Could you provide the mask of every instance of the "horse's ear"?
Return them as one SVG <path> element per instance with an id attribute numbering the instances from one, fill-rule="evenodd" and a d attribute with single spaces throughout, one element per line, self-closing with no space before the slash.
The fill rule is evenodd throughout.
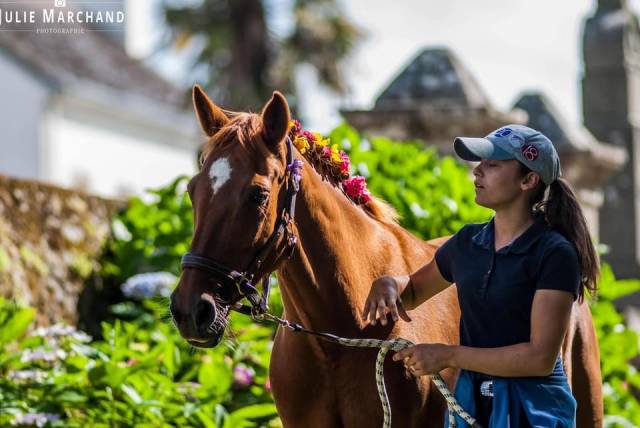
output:
<path id="1" fill-rule="evenodd" d="M 273 147 L 280 143 L 285 137 L 288 131 L 290 118 L 289 106 L 284 96 L 279 91 L 274 91 L 272 97 L 265 106 L 262 112 L 263 136 L 267 144 Z"/>
<path id="2" fill-rule="evenodd" d="M 207 136 L 211 137 L 220 130 L 223 126 L 230 121 L 223 111 L 214 104 L 200 86 L 197 84 L 193 86 L 192 96 L 194 107 L 201 127 Z"/>

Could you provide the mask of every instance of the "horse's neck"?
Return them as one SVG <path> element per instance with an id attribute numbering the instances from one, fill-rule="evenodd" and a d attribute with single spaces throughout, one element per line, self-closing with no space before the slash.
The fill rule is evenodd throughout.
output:
<path id="1" fill-rule="evenodd" d="M 287 316 L 311 328 L 335 331 L 340 328 L 344 333 L 344 326 L 356 326 L 361 322 L 358 314 L 365 299 L 373 279 L 384 272 L 388 257 L 381 245 L 372 245 L 373 242 L 385 242 L 385 235 L 393 239 L 390 233 L 344 196 L 338 189 L 323 181 L 309 165 L 305 164 L 296 206 L 296 216 L 295 221 L 299 240 L 293 257 L 285 263 L 279 271 L 284 305 Z"/>

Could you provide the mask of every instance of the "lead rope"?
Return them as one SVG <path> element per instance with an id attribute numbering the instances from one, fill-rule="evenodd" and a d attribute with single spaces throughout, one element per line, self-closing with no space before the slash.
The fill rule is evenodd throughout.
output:
<path id="1" fill-rule="evenodd" d="M 383 370 L 384 361 L 389 350 L 398 351 L 416 345 L 412 342 L 401 338 L 387 340 L 371 339 L 355 339 L 343 338 L 327 333 L 321 333 L 308 330 L 300 325 L 278 317 L 269 313 L 253 315 L 254 320 L 259 321 L 266 319 L 279 324 L 295 332 L 302 332 L 323 338 L 328 341 L 351 347 L 380 348 L 376 360 L 376 382 L 380 400 L 382 404 L 384 417 L 383 428 L 391 428 L 391 407 L 384 381 Z M 448 411 L 449 428 L 458 428 L 454 415 L 457 414 L 473 428 L 483 428 L 468 412 L 462 408 L 448 388 L 440 374 L 433 374 L 429 376 L 446 400 Z"/>

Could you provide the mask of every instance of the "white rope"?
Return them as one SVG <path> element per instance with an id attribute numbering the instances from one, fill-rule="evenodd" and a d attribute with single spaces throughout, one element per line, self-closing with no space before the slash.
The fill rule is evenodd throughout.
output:
<path id="1" fill-rule="evenodd" d="M 415 345 L 410 341 L 403 339 L 380 340 L 376 339 L 354 339 L 338 338 L 338 343 L 346 346 L 355 347 L 361 347 L 380 348 L 376 361 L 376 382 L 379 395 L 383 408 L 384 417 L 383 428 L 391 428 L 391 408 L 384 381 L 383 370 L 384 360 L 389 350 L 398 351 Z M 429 376 L 445 399 L 447 403 L 449 418 L 449 428 L 456 428 L 457 425 L 453 414 L 456 413 L 468 423 L 471 427 L 480 427 L 474 418 L 462 408 L 448 388 L 440 374 L 433 374 Z"/>
<path id="2" fill-rule="evenodd" d="M 400 338 L 387 340 L 371 339 L 357 339 L 343 338 L 332 334 L 315 332 L 304 328 L 300 325 L 267 313 L 252 317 L 257 321 L 261 321 L 267 319 L 278 323 L 285 327 L 290 329 L 295 332 L 302 332 L 314 335 L 329 341 L 351 347 L 356 347 L 379 348 L 380 350 L 377 356 L 375 370 L 376 368 L 376 383 L 384 414 L 383 428 L 391 428 L 391 407 L 384 381 L 383 371 L 384 361 L 387 353 L 391 350 L 397 352 L 403 349 L 416 345 L 408 340 Z M 483 428 L 468 412 L 463 409 L 449 389 L 440 374 L 433 374 L 429 376 L 445 399 L 448 407 L 448 428 L 457 428 L 457 424 L 455 419 L 454 414 L 458 414 L 463 419 L 473 428 Z"/>

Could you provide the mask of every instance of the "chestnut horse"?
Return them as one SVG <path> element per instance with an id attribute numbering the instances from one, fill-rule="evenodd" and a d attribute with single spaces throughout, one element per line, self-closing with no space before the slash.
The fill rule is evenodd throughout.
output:
<path id="1" fill-rule="evenodd" d="M 284 307 L 284 317 L 307 328 L 349 338 L 404 338 L 416 343 L 458 343 L 460 314 L 455 286 L 449 287 L 411 312 L 412 323 L 401 321 L 385 325 L 365 325 L 360 312 L 374 279 L 383 275 L 399 275 L 414 271 L 432 259 L 435 251 L 447 238 L 423 241 L 399 226 L 393 209 L 377 198 L 358 206 L 326 179 L 297 151 L 292 155 L 302 163 L 300 188 L 295 206 L 295 222 L 285 223 L 296 237 L 293 255 L 286 256 L 286 235 L 280 235 L 266 258 L 256 265 L 255 279 L 277 270 Z M 288 104 L 282 95 L 275 92 L 260 114 L 242 113 L 224 114 L 196 84 L 193 90 L 193 103 L 201 126 L 209 139 L 204 149 L 202 169 L 189 183 L 188 190 L 193 204 L 195 229 L 190 254 L 178 286 L 171 297 L 171 311 L 181 335 L 193 346 L 209 347 L 219 344 L 227 326 L 229 309 L 243 295 L 231 269 L 243 269 L 255 263 L 256 254 L 272 237 L 288 199 L 287 140 L 290 117 Z M 348 348 L 280 327 L 276 333 L 269 370 L 275 404 L 285 427 L 376 427 L 382 424 L 383 414 L 375 383 L 375 349 Z M 570 384 L 578 403 L 578 427 L 602 426 L 603 409 L 598 345 L 588 304 L 576 304 L 562 351 Z M 408 377 L 402 365 L 388 358 L 384 369 L 394 427 L 442 427 L 447 404 L 427 377 Z M 440 373 L 452 391 L 455 384 L 457 370 L 447 369 Z"/>

